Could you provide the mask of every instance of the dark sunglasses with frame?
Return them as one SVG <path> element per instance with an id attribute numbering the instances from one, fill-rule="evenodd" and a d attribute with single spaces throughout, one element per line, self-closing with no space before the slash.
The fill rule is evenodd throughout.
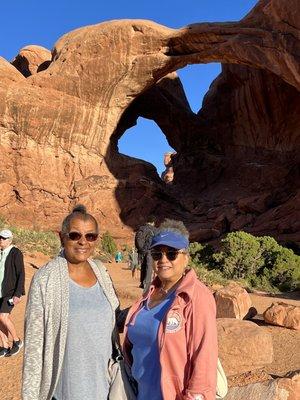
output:
<path id="1" fill-rule="evenodd" d="M 183 250 L 179 250 L 173 249 L 175 250 L 160 251 L 156 250 L 152 250 L 151 253 L 151 257 L 152 257 L 154 261 L 158 261 L 162 259 L 164 253 L 169 261 L 173 261 L 177 258 L 179 254 L 187 254 L 187 251 Z"/>
<path id="2" fill-rule="evenodd" d="M 87 233 L 84 235 L 79 232 L 73 231 L 70 232 L 64 235 L 70 240 L 73 241 L 79 241 L 82 237 L 83 236 L 85 237 L 86 241 L 91 242 L 93 242 L 97 240 L 99 235 L 98 233 Z"/>
<path id="3" fill-rule="evenodd" d="M 7 238 L 0 236 L 0 240 L 8 240 L 10 238 Z"/>

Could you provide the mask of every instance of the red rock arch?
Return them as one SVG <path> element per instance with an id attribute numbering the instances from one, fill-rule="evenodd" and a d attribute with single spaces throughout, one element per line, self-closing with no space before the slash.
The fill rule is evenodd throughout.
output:
<path id="1" fill-rule="evenodd" d="M 42 225 L 55 225 L 75 201 L 83 201 L 99 216 L 108 228 L 118 226 L 120 212 L 122 221 L 131 226 L 139 223 L 150 210 L 177 216 L 186 220 L 197 238 L 210 238 L 220 235 L 224 230 L 239 227 L 254 229 L 260 218 L 258 232 L 267 231 L 277 234 L 297 235 L 300 229 L 290 221 L 300 209 L 291 210 L 287 221 L 282 216 L 273 227 L 264 222 L 264 216 L 272 209 L 299 204 L 297 185 L 299 181 L 297 169 L 299 142 L 299 124 L 295 119 L 300 82 L 299 65 L 299 29 L 295 13 L 299 16 L 298 1 L 290 1 L 288 7 L 275 0 L 261 0 L 249 15 L 239 22 L 229 23 L 197 24 L 177 30 L 167 28 L 149 21 L 132 20 L 114 21 L 78 29 L 63 36 L 55 45 L 50 66 L 44 71 L 25 78 L 2 59 L 0 63 L 1 72 L 0 111 L 1 156 L 8 172 L 2 174 L 0 186 L 0 209 L 4 215 L 26 223 L 38 219 Z M 117 138 L 139 113 L 151 115 L 159 123 L 172 145 L 179 153 L 174 167 L 176 185 L 172 192 L 167 192 L 147 165 L 119 156 L 116 147 Z M 218 94 L 211 91 L 199 116 L 194 115 L 182 101 L 177 79 L 166 75 L 190 63 L 213 62 L 239 66 L 224 68 L 224 72 L 212 88 L 224 93 L 224 85 L 231 83 L 230 104 L 225 107 L 219 99 Z M 217 121 L 212 101 L 219 102 L 219 117 L 238 110 L 238 99 L 245 100 L 258 80 L 261 90 L 270 84 L 272 93 L 282 95 L 281 102 L 291 100 L 290 119 L 275 141 L 271 125 L 266 123 L 260 135 L 261 121 L 272 119 L 272 115 L 279 115 L 278 126 L 284 122 L 285 105 L 269 101 L 267 93 L 260 97 L 261 109 L 270 113 L 257 119 L 258 132 L 255 137 L 251 129 L 242 132 L 240 119 Z M 158 112 L 145 107 L 155 91 L 158 97 L 165 91 L 173 92 L 174 101 L 169 108 L 169 115 L 180 109 L 180 124 L 190 127 L 187 135 L 181 128 L 174 132 Z M 239 191 L 244 177 L 238 174 L 237 165 L 247 176 L 247 169 L 243 162 L 243 156 L 250 149 L 253 163 L 271 161 L 269 166 L 251 176 L 262 183 Z M 265 186 L 268 179 L 268 171 L 274 171 L 274 159 L 277 166 L 272 184 Z M 232 195 L 221 198 L 227 182 Z M 250 201 L 264 204 L 259 210 L 254 210 Z M 245 210 L 237 205 L 241 199 L 248 204 Z M 248 72 L 248 86 L 240 83 Z M 251 200 L 253 193 L 262 196 L 257 200 Z M 217 210 L 211 216 L 206 213 L 211 209 Z M 189 195 L 184 199 L 181 193 L 186 194 L 187 187 Z M 252 115 L 248 112 L 247 127 Z M 234 91 L 238 81 L 240 90 Z M 216 121 L 221 132 L 214 127 Z"/>

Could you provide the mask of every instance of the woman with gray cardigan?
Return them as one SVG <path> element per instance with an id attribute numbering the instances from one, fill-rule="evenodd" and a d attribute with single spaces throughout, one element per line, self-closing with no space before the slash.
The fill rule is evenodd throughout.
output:
<path id="1" fill-rule="evenodd" d="M 116 324 L 115 313 L 119 305 L 111 280 L 104 266 L 90 258 L 95 248 L 99 232 L 97 222 L 93 216 L 87 213 L 84 206 L 77 206 L 63 221 L 60 236 L 63 249 L 61 254 L 42 267 L 34 276 L 29 293 L 25 319 L 25 342 L 22 396 L 22 400 L 106 400 L 109 392 L 108 363 L 112 353 L 112 333 Z"/>

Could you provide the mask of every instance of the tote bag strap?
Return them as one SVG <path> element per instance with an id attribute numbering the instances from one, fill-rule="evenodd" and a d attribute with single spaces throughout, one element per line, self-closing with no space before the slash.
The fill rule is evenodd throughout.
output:
<path id="1" fill-rule="evenodd" d="M 216 395 L 216 399 L 223 399 L 226 395 L 228 391 L 228 385 L 226 376 L 220 360 L 221 359 L 218 359 L 217 366 L 217 382 Z"/>

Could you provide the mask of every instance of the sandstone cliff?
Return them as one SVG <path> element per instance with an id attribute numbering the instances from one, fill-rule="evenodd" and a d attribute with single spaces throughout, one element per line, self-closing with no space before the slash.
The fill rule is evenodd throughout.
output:
<path id="1" fill-rule="evenodd" d="M 191 230 L 193 238 L 204 240 L 216 238 L 227 231 L 242 228 L 258 234 L 269 233 L 284 241 L 300 242 L 299 149 L 300 145 L 299 100 L 300 76 L 300 8 L 299 1 L 262 0 L 242 21 L 230 23 L 201 23 L 174 30 L 149 21 L 135 20 L 112 21 L 78 29 L 65 35 L 56 42 L 49 62 L 49 53 L 34 49 L 20 52 L 12 64 L 0 58 L 0 151 L 3 168 L 0 174 L 0 213 L 15 222 L 38 227 L 56 228 L 62 218 L 76 202 L 83 202 L 99 219 L 102 226 L 120 237 L 125 237 L 151 213 L 183 219 Z M 164 185 L 151 164 L 118 153 L 118 140 L 129 126 L 134 125 L 139 116 L 154 119 L 178 155 L 172 157 L 174 173 L 173 185 Z M 198 114 L 191 112 L 181 84 L 174 71 L 189 63 L 221 62 L 224 70 L 213 83 Z"/>

